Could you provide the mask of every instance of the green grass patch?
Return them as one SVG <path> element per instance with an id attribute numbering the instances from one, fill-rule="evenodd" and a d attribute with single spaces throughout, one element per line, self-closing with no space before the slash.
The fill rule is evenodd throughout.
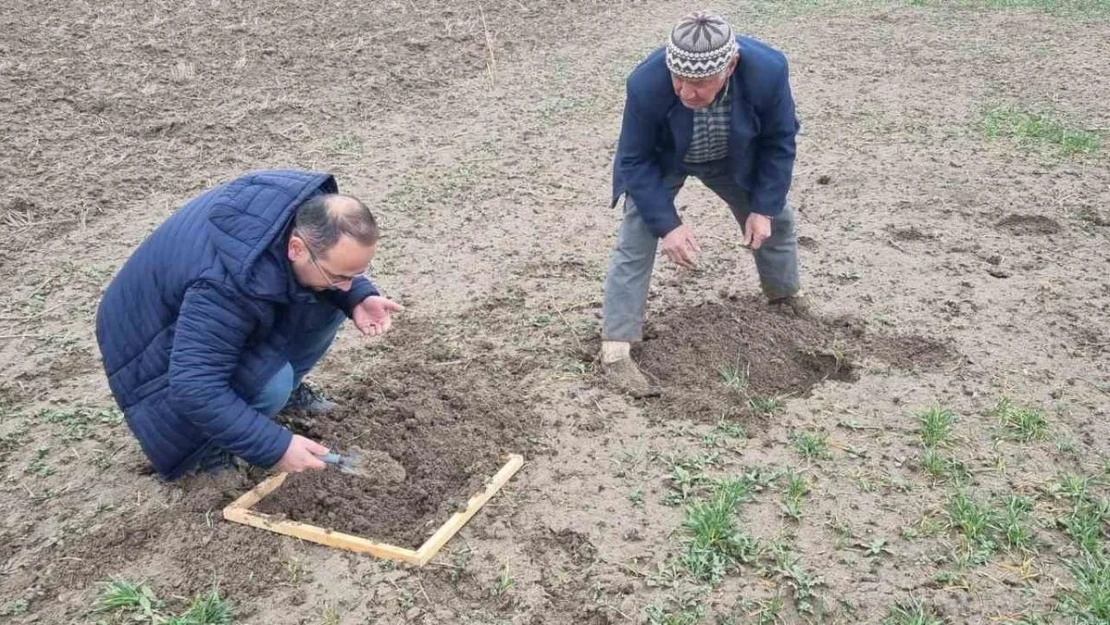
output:
<path id="1" fill-rule="evenodd" d="M 677 459 L 672 462 L 671 471 L 667 478 L 672 492 L 663 500 L 666 505 L 674 506 L 689 500 L 700 493 L 708 486 L 712 484 L 711 478 L 704 473 L 704 468 L 719 463 L 720 453 L 715 451 L 700 455 Z"/>
<path id="2" fill-rule="evenodd" d="M 686 534 L 681 562 L 690 574 L 696 579 L 713 584 L 719 583 L 725 573 L 741 564 L 751 562 L 759 552 L 758 541 L 737 525 L 736 507 L 751 498 L 752 486 L 745 480 L 729 480 L 718 481 L 710 498 L 694 502 L 687 506 L 683 526 Z"/>
<path id="3" fill-rule="evenodd" d="M 1048 423 L 1042 411 L 1032 408 L 1017 405 L 1007 399 L 1002 399 L 991 409 L 990 414 L 997 418 L 1002 429 L 1002 437 L 1011 440 L 1022 442 L 1041 441 L 1047 439 Z"/>
<path id="4" fill-rule="evenodd" d="M 1079 625 L 1110 624 L 1110 556 L 1107 552 L 1106 536 L 1110 528 L 1110 500 L 1094 500 L 1089 489 L 1092 479 L 1066 474 L 1059 477 L 1057 483 L 1049 489 L 1052 494 L 1068 499 L 1071 503 L 1071 510 L 1057 522 L 1078 552 L 1074 557 L 1062 558 L 1063 563 L 1074 579 L 1075 587 L 1061 590 L 1058 596 L 1058 611 L 1069 617 L 1069 622 Z"/>
<path id="5" fill-rule="evenodd" d="M 168 615 L 164 613 L 164 604 L 147 584 L 122 580 L 115 580 L 106 584 L 93 607 L 93 613 L 111 618 L 118 623 L 141 623 L 153 625 L 231 625 L 233 621 L 233 613 L 231 605 L 214 590 L 200 597 L 196 598 L 185 612 L 178 616 Z"/>
<path id="6" fill-rule="evenodd" d="M 141 619 L 153 620 L 156 616 L 156 611 L 162 607 L 162 602 L 156 596 L 153 590 L 148 585 L 122 580 L 116 580 L 107 584 L 93 608 L 94 613 L 120 615 L 125 613 L 137 621 Z"/>
<path id="7" fill-rule="evenodd" d="M 165 625 L 231 625 L 233 621 L 233 616 L 230 604 L 219 596 L 218 592 L 214 590 L 207 594 L 194 600 L 192 604 L 186 612 L 180 616 L 171 618 L 165 621 Z"/>
<path id="8" fill-rule="evenodd" d="M 820 459 L 826 459 L 832 457 L 829 451 L 828 436 L 825 432 L 815 432 L 800 430 L 792 433 L 790 438 L 792 445 L 797 453 L 803 457 L 811 460 Z"/>
<path id="9" fill-rule="evenodd" d="M 1071 511 L 1065 516 L 1059 520 L 1059 524 L 1073 543 L 1081 552 L 1098 556 L 1104 556 L 1106 540 L 1104 534 L 1104 528 L 1110 521 L 1110 501 L 1106 500 L 1098 501 L 1083 500 L 1075 503 Z"/>
<path id="10" fill-rule="evenodd" d="M 1085 552 L 1077 559 L 1065 561 L 1065 565 L 1076 581 L 1076 588 L 1062 592 L 1059 598 L 1059 610 L 1072 618 L 1072 622 L 1078 625 L 1104 625 L 1110 622 L 1110 559 L 1104 554 L 1096 554 Z"/>
<path id="11" fill-rule="evenodd" d="M 1091 478 L 1068 473 L 1063 473 L 1058 476 L 1055 482 L 1048 486 L 1047 492 L 1054 497 L 1064 498 L 1075 504 L 1087 499 Z"/>
<path id="12" fill-rule="evenodd" d="M 998 527 L 998 516 L 996 511 L 987 504 L 977 501 L 962 490 L 949 496 L 945 510 L 951 528 L 955 529 L 966 541 L 966 552 L 962 559 L 969 564 L 984 564 L 995 551 L 997 546 L 995 539 Z"/>
<path id="13" fill-rule="evenodd" d="M 1049 108 L 1037 110 L 1024 108 L 1017 106 L 987 107 L 982 114 L 983 129 L 988 139 L 1007 138 L 1016 140 L 1025 147 L 1050 146 L 1065 156 L 1094 153 L 1100 149 L 1101 141 L 1098 133 L 1080 128 Z"/>
<path id="14" fill-rule="evenodd" d="M 746 394 L 749 386 L 748 366 L 741 366 L 738 361 L 737 363 L 720 367 L 719 372 L 722 383 L 727 387 L 732 390 L 742 394 Z"/>
<path id="15" fill-rule="evenodd" d="M 958 459 L 943 455 L 935 449 L 928 448 L 922 453 L 921 464 L 922 470 L 938 482 L 945 481 L 957 486 L 965 485 L 970 482 L 971 473 L 964 463 Z"/>

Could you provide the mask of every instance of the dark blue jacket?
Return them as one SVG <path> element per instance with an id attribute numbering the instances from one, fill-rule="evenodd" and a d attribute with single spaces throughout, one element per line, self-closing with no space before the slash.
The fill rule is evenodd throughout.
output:
<path id="1" fill-rule="evenodd" d="M 751 211 L 773 217 L 783 209 L 791 180 L 795 154 L 795 137 L 799 128 L 789 82 L 787 59 L 782 53 L 759 41 L 738 36 L 739 62 L 730 80 L 732 93 L 728 165 L 736 183 L 751 194 Z M 665 59 L 665 48 L 660 48 L 647 57 L 631 74 L 626 84 L 626 101 L 620 137 L 614 164 L 612 206 L 625 193 L 630 194 L 648 228 L 658 237 L 662 237 L 681 224 L 669 190 L 663 182 L 667 175 L 684 172 L 683 160 L 691 142 L 693 114 L 681 102 L 675 93 Z"/>
<path id="2" fill-rule="evenodd" d="M 318 326 L 334 316 L 337 306 L 350 316 L 351 307 L 378 291 L 362 277 L 347 291 L 314 292 L 295 283 L 285 248 L 295 208 L 314 194 L 338 191 L 331 175 L 297 171 L 254 172 L 197 196 L 164 222 L 137 248 L 108 286 L 97 311 L 96 333 L 110 389 L 145 453 L 161 476 L 172 480 L 189 471 L 213 444 L 259 466 L 270 467 L 280 459 L 293 436 L 287 429 L 250 407 L 250 401 L 289 360 L 290 339 L 304 328 Z"/>

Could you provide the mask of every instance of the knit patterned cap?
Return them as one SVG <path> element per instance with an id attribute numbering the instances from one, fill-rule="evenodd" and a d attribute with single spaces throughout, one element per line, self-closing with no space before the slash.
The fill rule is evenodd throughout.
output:
<path id="1" fill-rule="evenodd" d="M 704 12 L 695 12 L 683 18 L 673 29 L 666 48 L 666 63 L 672 73 L 682 77 L 698 79 L 713 75 L 725 69 L 737 51 L 735 39 L 730 25 L 720 16 Z"/>

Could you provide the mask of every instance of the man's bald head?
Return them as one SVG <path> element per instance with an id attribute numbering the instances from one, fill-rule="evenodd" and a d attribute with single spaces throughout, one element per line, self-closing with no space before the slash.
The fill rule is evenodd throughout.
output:
<path id="1" fill-rule="evenodd" d="M 323 194 L 311 198 L 298 207 L 295 218 L 295 228 L 298 234 L 316 254 L 323 256 L 345 235 L 350 237 L 362 245 L 369 246 L 376 244 L 379 234 L 375 219 L 368 208 L 359 200 L 351 196 L 339 194 Z"/>

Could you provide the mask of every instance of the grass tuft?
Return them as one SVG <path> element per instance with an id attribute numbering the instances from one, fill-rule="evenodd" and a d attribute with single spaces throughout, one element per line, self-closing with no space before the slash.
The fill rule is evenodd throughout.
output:
<path id="1" fill-rule="evenodd" d="M 964 485 L 970 482 L 971 474 L 969 470 L 963 462 L 957 459 L 943 456 L 934 449 L 926 449 L 922 455 L 921 464 L 923 470 L 937 481 L 945 481 L 958 486 Z"/>
<path id="2" fill-rule="evenodd" d="M 955 528 L 967 541 L 966 561 L 973 564 L 984 564 L 996 550 L 995 536 L 999 525 L 997 512 L 988 505 L 977 501 L 969 496 L 962 489 L 949 496 L 946 507 L 950 527 Z"/>
<path id="3" fill-rule="evenodd" d="M 1002 541 L 1009 550 L 1027 552 L 1033 550 L 1034 540 L 1034 534 L 1028 523 L 1028 518 L 1033 509 L 1033 502 L 1028 498 L 1010 494 L 1005 500 L 1002 524 Z"/>
<path id="4" fill-rule="evenodd" d="M 122 580 L 115 580 L 108 583 L 94 606 L 94 612 L 101 613 L 138 612 L 142 617 L 155 618 L 156 610 L 161 607 L 161 602 L 150 587 L 142 583 L 138 583 Z"/>
<path id="5" fill-rule="evenodd" d="M 681 558 L 682 563 L 694 578 L 714 584 L 719 583 L 725 573 L 739 564 L 751 562 L 758 553 L 758 541 L 737 526 L 736 507 L 751 496 L 751 486 L 746 480 L 723 480 L 716 485 L 713 495 L 707 500 L 697 501 L 687 506 L 683 525 L 688 535 L 685 541 L 685 550 Z"/>
<path id="6" fill-rule="evenodd" d="M 882 625 L 946 625 L 946 621 L 937 615 L 923 602 L 917 599 L 909 598 L 898 602 L 890 608 L 885 618 L 881 621 Z"/>
<path id="7" fill-rule="evenodd" d="M 800 521 L 802 517 L 801 507 L 804 498 L 810 491 L 809 483 L 803 475 L 796 473 L 792 470 L 788 470 L 785 475 L 787 479 L 786 493 L 782 507 L 783 512 L 786 516 L 795 521 Z"/>
<path id="8" fill-rule="evenodd" d="M 1061 594 L 1059 601 L 1059 610 L 1072 618 L 1071 622 L 1080 625 L 1104 625 L 1110 622 L 1110 559 L 1106 555 L 1085 552 L 1078 559 L 1064 562 L 1066 566 L 1076 580 L 1076 587 Z"/>
<path id="9" fill-rule="evenodd" d="M 989 412 L 998 419 L 1002 428 L 1005 438 L 1022 442 L 1028 442 L 1046 439 L 1047 435 L 1048 424 L 1043 412 L 1035 409 L 1016 405 L 1007 399 L 1001 399 Z"/>
<path id="10" fill-rule="evenodd" d="M 809 459 L 826 459 L 832 457 L 828 449 L 828 435 L 822 432 L 813 432 L 801 430 L 793 432 L 790 438 L 794 449 L 803 457 Z"/>
<path id="11" fill-rule="evenodd" d="M 951 434 L 951 430 L 955 420 L 955 414 L 951 411 L 939 406 L 934 406 L 917 413 L 920 426 L 920 438 L 923 445 L 927 448 L 934 448 L 946 444 Z"/>

